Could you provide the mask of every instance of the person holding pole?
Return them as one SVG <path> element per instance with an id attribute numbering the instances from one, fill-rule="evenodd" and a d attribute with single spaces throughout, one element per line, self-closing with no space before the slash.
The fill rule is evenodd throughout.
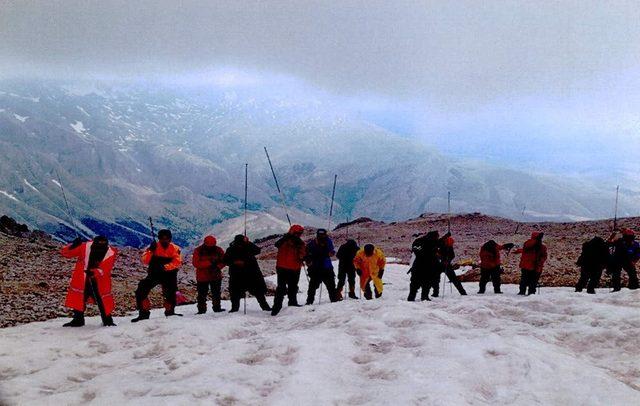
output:
<path id="1" fill-rule="evenodd" d="M 621 274 L 623 270 L 628 274 L 628 289 L 633 290 L 638 289 L 639 283 L 636 268 L 636 264 L 640 258 L 640 244 L 636 241 L 635 232 L 630 229 L 626 228 L 621 231 L 622 237 L 616 239 L 617 231 L 613 232 L 608 240 L 609 246 L 613 247 L 613 252 L 610 265 L 608 271 L 611 275 L 611 283 L 612 291 L 616 292 L 621 290 Z"/>
<path id="2" fill-rule="evenodd" d="M 263 311 L 271 311 L 272 309 L 267 302 L 265 296 L 267 291 L 267 287 L 256 257 L 262 251 L 259 247 L 250 241 L 246 236 L 240 234 L 235 236 L 225 253 L 224 257 L 224 261 L 229 267 L 229 288 L 231 303 L 231 310 L 228 312 L 235 312 L 239 311 L 240 305 L 240 301 L 245 295 L 247 291 L 255 297 Z"/>
<path id="3" fill-rule="evenodd" d="M 197 297 L 197 314 L 202 314 L 206 313 L 207 307 L 206 303 L 209 290 L 211 291 L 212 299 L 212 310 L 216 313 L 225 311 L 221 306 L 221 286 L 223 277 L 222 270 L 226 265 L 224 262 L 224 250 L 217 245 L 217 240 L 214 236 L 210 235 L 204 238 L 204 242 L 193 251 L 192 263 L 196 271 Z"/>
<path id="4" fill-rule="evenodd" d="M 425 235 L 418 238 L 413 242 L 411 250 L 414 256 L 414 260 L 408 272 L 411 274 L 409 295 L 407 301 L 415 301 L 418 291 L 421 290 L 421 300 L 430 302 L 429 295 L 430 288 L 435 284 L 434 293 L 436 293 L 439 285 L 439 281 L 441 264 L 438 255 L 439 232 L 435 230 L 431 230 Z"/>
<path id="5" fill-rule="evenodd" d="M 310 279 L 306 304 L 310 305 L 314 303 L 316 290 L 323 284 L 327 287 L 327 291 L 331 302 L 336 302 L 337 300 L 335 281 L 335 275 L 331 258 L 335 255 L 334 244 L 325 229 L 317 229 L 316 238 L 307 242 L 306 255 L 305 260 L 308 266 L 308 271 Z"/>
<path id="6" fill-rule="evenodd" d="M 100 310 L 104 326 L 116 326 L 111 315 L 115 305 L 111 289 L 111 272 L 117 256 L 117 250 L 109 245 L 108 239 L 103 236 L 97 236 L 92 240 L 84 242 L 78 237 L 70 244 L 62 248 L 61 255 L 66 258 L 77 258 L 64 305 L 73 310 L 73 319 L 62 326 L 67 327 L 80 327 L 85 325 L 84 313 L 87 303 L 96 303 Z"/>
<path id="7" fill-rule="evenodd" d="M 288 306 L 299 307 L 297 297 L 300 274 L 306 253 L 306 246 L 301 237 L 304 231 L 302 226 L 295 224 L 290 227 L 287 233 L 274 244 L 278 248 L 276 262 L 277 286 L 271 316 L 277 315 L 282 308 L 284 297 L 288 295 Z"/>
<path id="8" fill-rule="evenodd" d="M 345 243 L 340 246 L 336 255 L 339 261 L 338 270 L 338 283 L 337 290 L 338 300 L 342 300 L 343 296 L 342 292 L 345 284 L 345 280 L 348 280 L 349 292 L 348 297 L 352 299 L 356 299 L 358 298 L 355 293 L 355 281 L 356 269 L 353 262 L 356 255 L 360 249 L 356 241 L 352 239 L 348 239 Z"/>
<path id="9" fill-rule="evenodd" d="M 372 244 L 366 244 L 363 249 L 360 249 L 354 258 L 353 262 L 360 279 L 360 287 L 364 294 L 365 299 L 372 300 L 372 293 L 370 283 L 373 282 L 376 299 L 381 297 L 383 292 L 383 284 L 382 279 L 384 272 L 384 268 L 386 264 L 386 259 L 381 249 L 377 248 Z"/>
<path id="10" fill-rule="evenodd" d="M 542 242 L 544 234 L 540 232 L 533 232 L 530 239 L 525 242 L 522 248 L 517 249 L 514 253 L 522 255 L 519 266 L 521 270 L 521 277 L 518 295 L 531 295 L 536 293 L 539 279 L 548 256 L 546 245 Z"/>
<path id="11" fill-rule="evenodd" d="M 151 304 L 148 298 L 150 292 L 156 285 L 161 285 L 164 299 L 165 317 L 182 315 L 175 313 L 177 285 L 177 273 L 182 264 L 181 248 L 172 243 L 172 234 L 170 230 L 164 228 L 158 232 L 158 242 L 153 241 L 143 254 L 141 259 L 143 264 L 148 265 L 148 273 L 146 277 L 139 282 L 138 287 L 135 293 L 136 299 L 136 304 L 139 312 L 139 316 L 131 320 L 133 323 L 143 320 L 149 319 Z"/>
<path id="12" fill-rule="evenodd" d="M 454 244 L 454 240 L 451 236 L 451 232 L 447 232 L 438 242 L 438 253 L 441 264 L 441 269 L 449 280 L 455 287 L 462 296 L 467 295 L 466 291 L 458 279 L 453 266 L 453 260 L 455 257 Z M 437 278 L 432 287 L 434 288 L 433 296 L 437 297 L 439 293 L 439 287 L 440 273 L 438 273 Z"/>

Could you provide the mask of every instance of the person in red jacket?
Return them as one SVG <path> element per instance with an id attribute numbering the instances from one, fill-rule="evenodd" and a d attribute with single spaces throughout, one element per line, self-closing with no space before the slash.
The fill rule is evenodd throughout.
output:
<path id="1" fill-rule="evenodd" d="M 544 264 L 547 259 L 547 247 L 542 242 L 544 234 L 540 232 L 533 232 L 530 239 L 525 242 L 522 248 L 515 251 L 522 254 L 519 266 L 521 270 L 521 278 L 519 291 L 518 295 L 526 295 L 528 290 L 528 295 L 535 294 L 539 279 L 543 269 Z"/>
<path id="2" fill-rule="evenodd" d="M 85 242 L 78 238 L 72 243 L 62 248 L 61 255 L 67 258 L 78 258 L 72 275 L 65 302 L 65 306 L 73 309 L 73 319 L 63 327 L 79 327 L 85 325 L 84 314 L 87 303 L 96 303 L 100 299 L 104 307 L 106 317 L 103 321 L 104 326 L 115 326 L 111 314 L 115 306 L 111 288 L 111 272 L 117 256 L 117 250 L 109 246 L 108 238 L 101 236 L 97 236 L 93 240 Z M 95 297 L 90 277 L 94 279 L 97 285 L 99 299 Z"/>
<path id="3" fill-rule="evenodd" d="M 192 260 L 192 264 L 196 268 L 197 296 L 197 302 L 198 314 L 202 314 L 206 313 L 206 301 L 210 289 L 212 297 L 212 310 L 215 312 L 221 312 L 225 310 L 221 306 L 221 298 L 222 270 L 226 265 L 224 262 L 224 251 L 221 247 L 217 246 L 217 239 L 213 236 L 209 235 L 204 238 L 204 243 L 194 250 Z"/>
<path id="4" fill-rule="evenodd" d="M 149 319 L 151 306 L 148 296 L 151 290 L 157 285 L 161 285 L 164 298 L 165 317 L 180 315 L 175 313 L 177 284 L 177 273 L 182 263 L 181 248 L 172 243 L 172 236 L 171 231 L 167 229 L 163 229 L 158 232 L 158 244 L 154 241 L 145 251 L 142 256 L 142 263 L 148 266 L 148 273 L 146 277 L 139 282 L 138 287 L 135 293 L 136 299 L 136 304 L 139 312 L 138 316 L 130 321 L 134 322 Z"/>
<path id="5" fill-rule="evenodd" d="M 288 306 L 292 306 L 299 307 L 297 296 L 300 273 L 306 253 L 306 245 L 301 238 L 305 229 L 301 225 L 293 224 L 287 233 L 274 244 L 278 250 L 276 259 L 277 287 L 271 314 L 274 316 L 278 314 L 282 308 L 285 293 L 288 297 Z"/>
<path id="6" fill-rule="evenodd" d="M 490 240 L 482 246 L 479 254 L 481 262 L 480 263 L 480 277 L 478 294 L 484 294 L 488 282 L 492 281 L 494 289 L 494 293 L 501 294 L 501 271 L 502 273 L 500 251 L 513 249 L 514 243 L 509 243 L 502 245 L 497 244 L 494 240 Z"/>

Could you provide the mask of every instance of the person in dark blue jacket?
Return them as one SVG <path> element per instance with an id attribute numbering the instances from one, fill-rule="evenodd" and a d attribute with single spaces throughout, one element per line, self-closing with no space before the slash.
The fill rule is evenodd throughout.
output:
<path id="1" fill-rule="evenodd" d="M 314 304 L 316 290 L 324 283 L 327 289 L 330 301 L 333 302 L 337 301 L 336 287 L 335 282 L 335 275 L 331 258 L 335 255 L 334 246 L 325 229 L 319 229 L 316 234 L 316 238 L 308 242 L 307 245 L 305 261 L 308 265 L 309 283 L 306 305 Z"/>
<path id="2" fill-rule="evenodd" d="M 613 252 L 610 265 L 607 272 L 611 274 L 611 286 L 614 292 L 621 290 L 621 273 L 624 269 L 628 276 L 628 288 L 632 290 L 638 289 L 639 285 L 636 269 L 636 264 L 640 257 L 640 244 L 635 239 L 635 234 L 633 230 L 629 229 L 622 229 L 622 238 L 615 239 L 616 233 L 612 234 L 609 239 L 609 243 L 613 248 Z"/>

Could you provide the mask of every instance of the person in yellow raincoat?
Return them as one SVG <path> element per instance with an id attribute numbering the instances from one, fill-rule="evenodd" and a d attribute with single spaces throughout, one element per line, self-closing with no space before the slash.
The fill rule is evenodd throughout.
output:
<path id="1" fill-rule="evenodd" d="M 383 285 L 382 278 L 386 261 L 384 254 L 381 249 L 377 248 L 372 244 L 366 244 L 363 248 L 358 251 L 353 262 L 360 279 L 360 286 L 364 293 L 364 297 L 368 300 L 372 299 L 372 295 L 370 282 L 373 281 L 375 293 L 375 297 L 378 298 L 382 295 L 383 289 Z"/>

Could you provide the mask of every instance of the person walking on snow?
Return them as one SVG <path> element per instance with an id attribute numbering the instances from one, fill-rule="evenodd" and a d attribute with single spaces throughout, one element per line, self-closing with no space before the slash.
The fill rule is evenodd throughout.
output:
<path id="1" fill-rule="evenodd" d="M 581 253 L 576 263 L 580 268 L 580 277 L 575 287 L 575 292 L 581 292 L 586 285 L 588 294 L 596 294 L 595 289 L 597 288 L 603 271 L 609 263 L 610 257 L 608 244 L 600 237 L 597 236 L 583 244 Z"/>
<path id="2" fill-rule="evenodd" d="M 442 265 L 442 270 L 451 283 L 452 283 L 461 295 L 467 295 L 466 291 L 458 279 L 452 264 L 453 260 L 455 257 L 454 244 L 454 240 L 451 236 L 451 232 L 447 232 L 439 241 L 438 254 L 439 252 L 440 261 Z M 433 281 L 433 297 L 438 297 L 439 291 L 440 274 L 438 272 L 437 279 Z"/>
<path id="3" fill-rule="evenodd" d="M 434 230 L 429 232 L 424 236 L 418 238 L 413 242 L 411 250 L 414 256 L 414 260 L 408 272 L 411 274 L 409 295 L 407 301 L 415 301 L 418 290 L 421 290 L 421 300 L 429 301 L 429 291 L 434 280 L 438 286 L 441 264 L 438 255 L 438 250 L 439 232 Z"/>
<path id="4" fill-rule="evenodd" d="M 382 279 L 384 272 L 384 268 L 386 264 L 386 259 L 381 249 L 377 248 L 372 244 L 366 244 L 363 249 L 360 249 L 354 258 L 353 263 L 360 278 L 360 288 L 364 293 L 364 297 L 368 300 L 372 300 L 372 294 L 370 282 L 373 282 L 376 299 L 381 297 L 383 292 L 383 284 Z"/>
<path id="5" fill-rule="evenodd" d="M 628 275 L 628 289 L 633 290 L 638 289 L 639 285 L 636 269 L 636 264 L 640 257 L 640 246 L 635 239 L 635 234 L 633 230 L 629 229 L 623 229 L 621 238 L 615 239 L 617 233 L 615 232 L 611 235 L 608 241 L 609 245 L 613 247 L 613 252 L 609 269 L 611 276 L 611 284 L 614 293 L 621 290 L 621 273 L 623 269 Z"/>
<path id="6" fill-rule="evenodd" d="M 198 314 L 205 314 L 207 308 L 206 303 L 209 290 L 211 291 L 212 299 L 212 308 L 213 312 L 221 312 L 225 310 L 221 306 L 221 286 L 223 277 L 222 270 L 226 265 L 224 262 L 224 251 L 221 247 L 217 246 L 217 239 L 213 236 L 209 235 L 204 238 L 204 242 L 193 251 L 192 263 L 196 270 L 197 296 L 197 304 Z"/>
<path id="7" fill-rule="evenodd" d="M 307 245 L 305 261 L 307 262 L 310 281 L 309 282 L 308 292 L 306 304 L 310 305 L 314 303 L 316 291 L 323 282 L 326 287 L 331 302 L 337 301 L 335 282 L 335 275 L 331 259 L 335 254 L 334 246 L 325 229 L 317 229 L 316 238 L 308 242 Z"/>
<path id="8" fill-rule="evenodd" d="M 342 300 L 343 298 L 342 292 L 345 284 L 345 279 L 348 280 L 349 290 L 348 297 L 352 299 L 357 299 L 355 292 L 355 281 L 356 269 L 354 265 L 354 259 L 360 248 L 358 246 L 356 240 L 350 239 L 339 247 L 336 256 L 339 260 L 338 271 L 338 281 L 337 292 L 338 300 Z"/>
<path id="9" fill-rule="evenodd" d="M 539 279 L 548 256 L 547 251 L 547 247 L 542 242 L 544 234 L 540 232 L 533 232 L 530 239 L 525 242 L 522 248 L 515 250 L 516 254 L 522 254 L 519 266 L 521 270 L 521 277 L 518 295 L 530 295 L 535 294 Z"/>
<path id="10" fill-rule="evenodd" d="M 151 306 L 148 296 L 151 290 L 157 285 L 161 285 L 164 299 L 165 317 L 183 315 L 175 313 L 177 285 L 177 273 L 182 264 L 181 248 L 172 243 L 172 234 L 170 230 L 164 228 L 158 232 L 158 242 L 153 241 L 145 251 L 142 256 L 142 263 L 148 266 L 148 273 L 146 277 L 139 282 L 138 287 L 135 293 L 137 308 L 139 312 L 139 316 L 131 320 L 134 323 L 143 320 L 149 319 Z"/>
<path id="11" fill-rule="evenodd" d="M 231 310 L 228 312 L 238 312 L 241 300 L 248 292 L 255 297 L 263 311 L 272 311 L 265 297 L 267 290 L 266 284 L 258 263 L 256 257 L 261 251 L 259 247 L 248 240 L 246 236 L 241 234 L 235 236 L 233 241 L 229 246 L 224 255 L 224 261 L 229 267 L 229 288 L 231 300 Z"/>
<path id="12" fill-rule="evenodd" d="M 66 297 L 65 306 L 73 309 L 73 319 L 62 326 L 67 327 L 80 327 L 85 325 L 84 313 L 87 303 L 96 303 L 101 299 L 106 317 L 103 321 L 104 326 L 115 326 L 111 314 L 115 306 L 114 300 L 111 289 L 111 272 L 117 256 L 117 250 L 109 246 L 108 238 L 101 236 L 97 236 L 92 241 L 82 242 L 81 238 L 76 238 L 72 244 L 67 245 L 61 249 L 61 255 L 66 258 L 77 258 Z M 99 298 L 94 297 L 91 278 L 96 282 Z"/>
<path id="13" fill-rule="evenodd" d="M 497 244 L 494 240 L 491 240 L 482 245 L 479 255 L 480 257 L 480 277 L 478 294 L 484 294 L 488 282 L 491 281 L 493 285 L 495 294 L 501 294 L 501 274 L 502 272 L 500 250 L 511 250 L 514 246 L 513 242 L 502 245 Z"/>
<path id="14" fill-rule="evenodd" d="M 277 285 L 272 312 L 273 316 L 277 315 L 282 308 L 284 297 L 288 295 L 288 306 L 300 306 L 297 299 L 298 287 L 300 273 L 306 253 L 306 246 L 301 237 L 304 231 L 303 227 L 297 224 L 291 226 L 287 233 L 274 244 L 278 248 L 276 262 Z"/>

